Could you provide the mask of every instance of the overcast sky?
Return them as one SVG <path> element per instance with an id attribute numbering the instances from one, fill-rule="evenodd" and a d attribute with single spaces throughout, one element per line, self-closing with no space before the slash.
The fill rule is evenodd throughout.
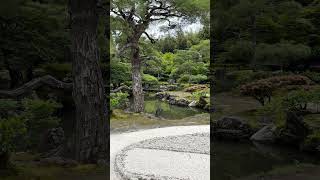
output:
<path id="1" fill-rule="evenodd" d="M 151 37 L 156 38 L 160 38 L 164 36 L 171 35 L 175 35 L 177 30 L 178 29 L 167 30 L 165 31 L 161 30 L 161 27 L 168 27 L 168 22 L 158 22 L 151 24 L 147 30 L 148 33 Z M 174 20 L 172 24 L 178 24 L 182 26 L 182 30 L 185 32 L 198 32 L 204 26 L 199 22 L 201 21 L 197 21 L 193 23 L 188 22 L 181 20 Z"/>

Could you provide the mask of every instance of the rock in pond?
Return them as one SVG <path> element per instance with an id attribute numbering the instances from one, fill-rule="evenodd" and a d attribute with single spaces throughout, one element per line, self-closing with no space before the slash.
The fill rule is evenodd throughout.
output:
<path id="1" fill-rule="evenodd" d="M 208 103 L 205 99 L 205 97 L 201 96 L 199 99 L 199 101 L 196 106 L 200 108 L 204 108 Z"/>
<path id="2" fill-rule="evenodd" d="M 159 92 L 155 94 L 156 97 L 163 100 L 167 100 L 170 96 L 171 95 L 165 92 Z"/>
<path id="3" fill-rule="evenodd" d="M 169 100 L 169 104 L 173 105 L 182 106 L 188 106 L 190 103 L 190 101 L 184 98 L 178 99 L 174 99 L 170 98 Z"/>
<path id="4" fill-rule="evenodd" d="M 275 137 L 274 133 L 276 129 L 276 126 L 274 125 L 268 125 L 266 126 L 265 126 L 261 129 L 251 136 L 250 140 L 263 143 L 271 143 L 275 141 Z"/>
<path id="5" fill-rule="evenodd" d="M 297 115 L 297 114 L 292 112 L 288 112 L 287 115 L 286 123 L 284 127 L 277 130 L 276 133 L 276 140 L 281 143 L 298 146 L 301 144 L 311 131 L 309 126 L 304 122 L 302 117 Z"/>
<path id="6" fill-rule="evenodd" d="M 187 106 L 191 107 L 195 107 L 197 105 L 197 101 L 193 101 Z"/>
<path id="7" fill-rule="evenodd" d="M 215 122 L 214 125 L 213 136 L 216 138 L 221 139 L 232 140 L 236 140 L 249 139 L 253 132 L 252 128 L 250 127 L 248 123 L 241 119 L 236 117 L 224 117 Z"/>

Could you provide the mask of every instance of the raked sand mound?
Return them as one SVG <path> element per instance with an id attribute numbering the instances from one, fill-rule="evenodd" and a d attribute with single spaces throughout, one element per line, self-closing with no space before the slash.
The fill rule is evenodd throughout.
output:
<path id="1" fill-rule="evenodd" d="M 205 125 L 201 126 L 181 126 L 153 129 L 145 130 L 134 132 L 118 134 L 113 134 L 110 136 L 111 144 L 110 154 L 111 158 L 110 175 L 111 180 L 132 179 L 185 179 L 208 180 L 210 179 L 210 146 L 210 136 L 209 138 L 210 129 L 209 125 Z"/>

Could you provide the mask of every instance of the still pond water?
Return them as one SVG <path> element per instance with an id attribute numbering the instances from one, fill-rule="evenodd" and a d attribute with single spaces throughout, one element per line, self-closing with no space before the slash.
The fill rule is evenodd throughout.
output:
<path id="1" fill-rule="evenodd" d="M 197 114 L 204 113 L 205 111 L 196 108 L 186 107 L 182 107 L 174 105 L 171 105 L 166 102 L 159 100 L 153 97 L 146 97 L 145 100 L 145 112 L 151 114 L 155 115 L 155 116 L 170 120 L 175 119 L 180 119 L 196 115 Z"/>
<path id="2" fill-rule="evenodd" d="M 294 149 L 286 147 L 278 147 L 259 144 L 247 143 L 238 143 L 218 142 L 214 141 L 212 146 L 214 152 L 212 155 L 213 160 L 213 164 L 211 166 L 211 175 L 212 179 L 217 180 L 230 180 L 249 176 L 255 174 L 267 172 L 277 168 L 288 166 L 297 165 L 300 163 L 304 163 L 319 164 L 320 161 L 309 155 L 300 152 Z"/>

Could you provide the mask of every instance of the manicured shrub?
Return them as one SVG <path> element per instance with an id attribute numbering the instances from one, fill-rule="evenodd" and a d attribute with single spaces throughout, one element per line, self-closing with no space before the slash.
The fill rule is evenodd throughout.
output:
<path id="1" fill-rule="evenodd" d="M 122 108 L 126 107 L 129 101 L 128 99 L 128 95 L 129 97 L 128 93 L 125 93 L 120 92 L 116 93 L 111 93 L 110 96 L 111 97 L 110 100 L 111 109 Z"/>
<path id="2" fill-rule="evenodd" d="M 266 98 L 270 103 L 270 101 L 273 89 L 273 87 L 271 83 L 267 81 L 260 81 L 262 80 L 255 82 L 251 83 L 241 86 L 240 90 L 241 94 L 253 97 L 255 99 L 261 103 L 263 105 L 265 105 Z"/>
<path id="3" fill-rule="evenodd" d="M 278 127 L 283 126 L 285 122 L 286 116 L 286 107 L 285 107 L 283 102 L 284 98 L 279 96 L 275 96 L 271 101 L 267 103 L 263 106 L 262 107 L 257 109 L 256 114 L 257 115 L 263 117 L 267 117 L 273 121 L 276 125 Z"/>
<path id="4" fill-rule="evenodd" d="M 13 112 L 11 113 L 1 114 L 0 121 L 0 166 L 7 166 L 10 162 L 3 162 L 9 160 L 8 157 L 12 151 L 14 151 L 17 149 L 22 149 L 29 147 L 29 149 L 34 150 L 37 148 L 41 137 L 44 132 L 49 129 L 55 127 L 59 124 L 60 120 L 55 114 L 58 109 L 61 108 L 61 104 L 51 100 L 29 99 L 24 99 L 21 103 L 17 101 L 6 99 L 0 100 L 0 104 L 1 111 L 7 110 Z"/>
<path id="5" fill-rule="evenodd" d="M 23 111 L 20 116 L 21 118 L 25 120 L 28 131 L 28 142 L 29 146 L 34 147 L 35 145 L 39 143 L 41 136 L 42 133 L 51 128 L 55 127 L 59 124 L 60 120 L 55 114 L 56 113 L 58 109 L 62 107 L 62 105 L 52 100 L 45 100 L 35 99 L 37 100 L 29 99 L 24 99 L 22 103 L 23 105 Z"/>
<path id="6" fill-rule="evenodd" d="M 147 74 L 143 74 L 142 81 L 143 79 L 143 84 L 146 85 L 150 86 L 151 85 L 157 85 L 159 83 L 157 78 L 151 75 Z"/>
<path id="7" fill-rule="evenodd" d="M 20 139 L 16 139 L 27 132 L 26 124 L 24 119 L 20 117 L 10 117 L 7 119 L 0 119 L 0 153 L 3 152 L 11 151 L 15 150 L 15 142 Z"/>
<path id="8" fill-rule="evenodd" d="M 206 75 L 198 74 L 199 75 L 194 75 L 190 76 L 190 81 L 191 83 L 200 84 L 205 83 L 209 80 L 208 79 Z"/>
<path id="9" fill-rule="evenodd" d="M 287 110 L 296 111 L 302 111 L 307 109 L 307 107 L 308 103 L 312 101 L 312 92 L 308 91 L 304 89 L 300 89 L 302 90 L 298 90 L 290 92 L 289 92 L 287 96 L 284 100 L 284 105 L 289 109 Z"/>
<path id="10" fill-rule="evenodd" d="M 201 84 L 206 83 L 208 80 L 207 76 L 205 75 L 200 74 L 196 75 L 192 75 L 184 74 L 186 75 L 182 75 L 178 80 L 179 83 L 186 83 Z"/>
<path id="11" fill-rule="evenodd" d="M 104 65 L 101 67 L 103 71 L 102 72 L 107 75 L 108 69 L 110 68 L 111 73 L 110 71 L 111 76 L 110 81 L 111 79 L 111 83 L 115 89 L 116 88 L 120 86 L 121 86 L 121 84 L 125 83 L 131 80 L 131 68 L 129 63 L 124 63 L 117 60 L 112 59 L 110 63 L 110 67 L 107 67 L 106 64 L 102 64 Z"/>
<path id="12" fill-rule="evenodd" d="M 259 80 L 251 83 L 248 83 L 240 87 L 240 90 L 241 94 L 253 97 L 263 105 L 265 104 L 265 100 L 267 99 L 270 101 L 272 94 L 273 91 L 280 88 L 292 88 L 292 86 L 299 87 L 303 86 L 307 87 L 312 84 L 312 81 L 308 78 L 304 76 L 298 75 L 289 75 L 287 76 L 277 76 Z"/>
<path id="13" fill-rule="evenodd" d="M 18 117 L 9 117 L 11 118 L 4 119 L 0 119 L 0 170 L 10 168 L 11 165 L 10 160 L 10 152 L 15 151 L 17 142 L 22 141 L 22 137 L 26 134 L 27 130 L 25 122 L 22 118 Z"/>
<path id="14" fill-rule="evenodd" d="M 0 99 L 0 118 L 8 118 L 9 115 L 14 114 L 18 107 L 19 106 L 17 101 L 9 99 Z"/>

